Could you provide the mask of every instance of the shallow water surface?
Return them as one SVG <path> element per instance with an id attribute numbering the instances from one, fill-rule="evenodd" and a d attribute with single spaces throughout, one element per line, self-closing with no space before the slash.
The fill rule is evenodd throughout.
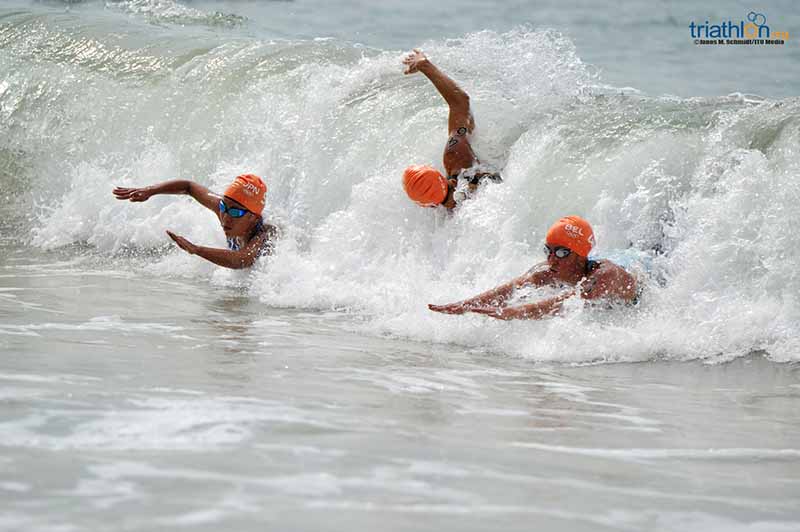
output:
<path id="1" fill-rule="evenodd" d="M 364 334 L 347 314 L 268 309 L 229 288 L 68 263 L 51 254 L 29 255 L 7 247 L 0 275 L 0 434 L 0 489 L 3 493 L 2 530 L 107 530 L 200 529 L 262 530 L 264 526 L 296 530 L 484 530 L 488 528 L 570 530 L 792 530 L 799 526 L 800 440 L 798 368 L 792 364 L 776 364 L 756 355 L 720 365 L 661 361 L 576 367 L 535 363 L 502 355 Z"/>

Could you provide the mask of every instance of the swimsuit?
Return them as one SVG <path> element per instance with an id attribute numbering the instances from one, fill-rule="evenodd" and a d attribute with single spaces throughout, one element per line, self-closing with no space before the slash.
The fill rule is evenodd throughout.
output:
<path id="1" fill-rule="evenodd" d="M 242 246 L 242 241 L 241 237 L 228 237 L 227 242 L 229 250 L 233 251 L 237 251 L 241 250 Z M 257 224 L 254 229 L 253 233 L 248 242 L 254 238 L 260 233 L 265 230 L 264 224 L 262 218 Z M 269 242 L 265 241 L 263 246 L 259 251 L 257 256 L 260 257 L 265 251 L 268 247 Z"/>
<path id="2" fill-rule="evenodd" d="M 592 272 L 598 268 L 599 268 L 602 262 L 602 261 L 590 259 L 587 259 L 585 273 L 587 276 Z"/>
<path id="3" fill-rule="evenodd" d="M 454 197 L 458 204 L 465 199 L 470 198 L 477 189 L 480 183 L 489 180 L 495 183 L 499 183 L 503 181 L 501 176 L 497 172 L 481 171 L 477 170 L 474 166 L 470 168 L 463 169 L 456 174 L 449 176 L 448 180 L 455 180 L 457 184 L 453 188 Z"/>
<path id="4" fill-rule="evenodd" d="M 503 182 L 503 180 L 499 173 L 495 172 L 476 172 L 470 175 L 469 169 L 462 169 L 459 173 L 449 176 L 448 179 L 465 180 L 470 185 L 477 186 L 485 180 L 487 179 L 495 183 Z"/>

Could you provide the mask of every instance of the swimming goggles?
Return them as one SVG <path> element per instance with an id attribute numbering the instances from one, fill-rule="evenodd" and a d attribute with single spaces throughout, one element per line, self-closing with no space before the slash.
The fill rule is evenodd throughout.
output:
<path id="1" fill-rule="evenodd" d="M 220 200 L 219 205 L 219 209 L 220 215 L 227 213 L 230 217 L 235 218 L 240 218 L 244 216 L 249 211 L 245 209 L 242 209 L 234 207 L 229 207 L 225 204 L 224 200 Z"/>
<path id="2" fill-rule="evenodd" d="M 553 253 L 557 258 L 561 259 L 565 258 L 571 254 L 571 250 L 568 248 L 559 246 L 551 248 L 550 246 L 544 244 L 544 249 L 545 255 L 549 257 Z"/>

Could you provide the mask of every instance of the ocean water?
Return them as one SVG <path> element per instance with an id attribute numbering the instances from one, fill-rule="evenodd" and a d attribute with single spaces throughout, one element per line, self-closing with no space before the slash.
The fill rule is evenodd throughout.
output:
<path id="1" fill-rule="evenodd" d="M 632 0 L 601 8 L 575 3 L 390 2 L 109 0 L 80 2 L 11 0 L 0 5 L 0 508 L 1 530 L 366 530 L 380 527 L 392 530 L 797 530 L 800 526 L 800 300 L 800 152 L 800 57 L 794 36 L 783 46 L 697 46 L 688 35 L 689 21 L 741 19 L 753 8 L 738 2 L 654 4 Z M 563 316 L 538 322 L 500 322 L 480 316 L 445 316 L 429 312 L 426 304 L 459 300 L 519 274 L 541 260 L 541 242 L 550 223 L 564 214 L 580 214 L 593 222 L 600 255 L 621 257 L 632 250 L 647 262 L 646 290 L 638 307 L 600 312 L 571 301 Z M 174 248 L 164 233 L 167 228 L 203 245 L 225 246 L 216 218 L 187 198 L 162 196 L 140 204 L 117 202 L 110 190 L 175 178 L 194 179 L 218 191 L 244 171 L 260 174 L 268 184 L 266 219 L 285 229 L 275 254 L 245 273 L 222 270 Z M 398 178 L 409 163 L 440 164 L 447 110 L 427 79 L 402 75 L 402 53 L 419 45 L 472 95 L 478 155 L 503 171 L 504 184 L 488 186 L 453 215 L 419 209 L 406 199 Z M 764 10 L 771 28 L 797 32 L 800 15 L 790 2 L 774 2 Z"/>

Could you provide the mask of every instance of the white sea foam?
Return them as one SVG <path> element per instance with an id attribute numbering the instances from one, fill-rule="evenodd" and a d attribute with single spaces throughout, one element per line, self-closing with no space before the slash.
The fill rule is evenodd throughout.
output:
<path id="1" fill-rule="evenodd" d="M 109 8 L 123 13 L 135 15 L 144 16 L 147 20 L 158 23 L 195 24 L 233 26 L 243 23 L 246 19 L 238 15 L 222 13 L 218 11 L 208 12 L 190 7 L 174 0 L 106 0 L 105 5 Z"/>
<path id="2" fill-rule="evenodd" d="M 743 459 L 762 460 L 780 460 L 793 461 L 800 457 L 800 449 L 739 448 L 703 449 L 683 449 L 679 448 L 659 449 L 615 449 L 581 448 L 526 442 L 521 442 L 513 444 L 517 446 L 551 452 L 572 454 L 630 461 L 668 459 L 723 460 L 739 460 Z"/>
<path id="3" fill-rule="evenodd" d="M 36 125 L 54 124 L 53 156 L 44 155 L 36 168 L 57 190 L 32 231 L 32 243 L 47 249 L 83 241 L 101 254 L 116 255 L 144 250 L 157 253 L 146 271 L 154 275 L 202 276 L 219 285 L 250 286 L 250 294 L 269 306 L 348 310 L 369 333 L 443 342 L 546 361 L 571 362 L 634 361 L 660 357 L 721 362 L 759 350 L 780 361 L 798 360 L 799 304 L 798 227 L 800 111 L 796 100 L 650 98 L 595 89 L 599 80 L 578 58 L 571 42 L 556 32 L 521 29 L 502 34 L 485 31 L 454 40 L 425 42 L 427 53 L 471 93 L 478 126 L 474 144 L 479 155 L 503 172 L 504 184 L 490 184 L 452 216 L 410 204 L 398 182 L 403 168 L 410 163 L 439 163 L 445 138 L 446 106 L 423 76 L 402 76 L 399 53 L 354 48 L 332 40 L 288 43 L 245 40 L 222 43 L 182 64 L 163 62 L 149 86 L 117 82 L 103 73 L 79 73 L 71 60 L 32 69 L 21 59 L 16 69 L 29 88 L 45 78 L 61 80 L 42 89 L 49 107 L 27 107 L 31 91 L 15 84 L 0 94 L 3 106 L 19 108 L 27 125 L 12 141 L 37 152 L 45 141 Z M 650 281 L 638 308 L 602 313 L 570 300 L 565 316 L 534 323 L 507 323 L 476 315 L 455 317 L 430 313 L 426 304 L 455 301 L 518 275 L 542 259 L 539 249 L 548 225 L 564 214 L 581 214 L 594 224 L 600 256 L 632 245 L 646 252 L 656 246 L 665 253 L 649 258 L 660 279 Z M 174 177 L 195 178 L 218 191 L 244 170 L 264 175 L 269 188 L 266 218 L 286 229 L 276 253 L 249 274 L 224 271 L 171 248 L 163 230 L 170 229 L 204 245 L 224 246 L 215 216 L 184 198 L 155 198 L 143 204 L 116 203 L 109 191 L 116 185 L 143 185 Z M 58 121 L 61 116 L 85 116 L 75 124 Z M 94 132 L 85 145 L 70 139 Z"/>
<path id="4" fill-rule="evenodd" d="M 76 423 L 69 434 L 50 435 L 48 427 L 59 422 L 59 411 L 48 414 L 34 414 L 5 425 L 2 446 L 39 448 L 53 450 L 88 449 L 123 450 L 170 450 L 203 451 L 222 449 L 249 441 L 256 426 L 303 426 L 318 430 L 335 428 L 335 420 L 321 419 L 295 407 L 267 401 L 239 400 L 234 398 L 204 399 L 194 398 L 190 400 L 177 399 L 139 398 L 129 400 L 127 405 L 112 410 L 86 413 L 84 421 Z"/>

